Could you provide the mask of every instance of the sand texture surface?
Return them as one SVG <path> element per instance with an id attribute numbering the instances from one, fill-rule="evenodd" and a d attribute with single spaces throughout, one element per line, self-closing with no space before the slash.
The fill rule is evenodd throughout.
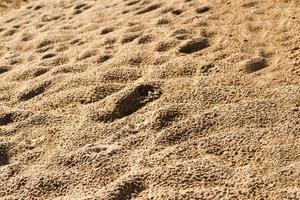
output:
<path id="1" fill-rule="evenodd" d="M 300 199 L 300 1 L 296 0 L 87 0 L 41 0 L 29 2 L 0 16 L 0 199 L 17 200 L 21 199 L 130 200 L 179 200 L 183 199 L 216 200 Z"/>
<path id="2" fill-rule="evenodd" d="M 9 12 L 11 9 L 18 8 L 22 5 L 26 3 L 29 0 L 0 0 L 0 15 L 4 13 Z"/>

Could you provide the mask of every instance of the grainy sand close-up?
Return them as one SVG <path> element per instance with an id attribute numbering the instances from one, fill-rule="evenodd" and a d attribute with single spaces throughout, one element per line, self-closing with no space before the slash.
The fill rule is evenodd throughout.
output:
<path id="1" fill-rule="evenodd" d="M 182 200 L 221 200 L 300 200 L 300 0 L 294 0 L 33 0 L 24 1 L 0 0 L 0 199 L 15 200 L 25 199 L 58 200 Z"/>

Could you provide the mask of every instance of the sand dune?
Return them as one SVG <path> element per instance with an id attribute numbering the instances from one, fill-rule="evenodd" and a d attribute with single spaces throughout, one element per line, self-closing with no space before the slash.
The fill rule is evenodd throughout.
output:
<path id="1" fill-rule="evenodd" d="M 300 199 L 300 4 L 298 0 L 256 1 L 252 0 L 87 0 L 42 0 L 29 2 L 0 16 L 0 199 L 101 199 L 105 200 L 154 199 Z"/>

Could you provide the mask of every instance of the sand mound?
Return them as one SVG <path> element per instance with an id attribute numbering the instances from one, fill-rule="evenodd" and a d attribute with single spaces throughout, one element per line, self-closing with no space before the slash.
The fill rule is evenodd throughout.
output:
<path id="1" fill-rule="evenodd" d="M 30 2 L 0 17 L 0 199 L 168 199 L 300 199 L 300 3 L 296 0 L 255 1 L 251 0 L 208 1 L 200 0 L 70 0 L 66 1 L 52 0 Z"/>

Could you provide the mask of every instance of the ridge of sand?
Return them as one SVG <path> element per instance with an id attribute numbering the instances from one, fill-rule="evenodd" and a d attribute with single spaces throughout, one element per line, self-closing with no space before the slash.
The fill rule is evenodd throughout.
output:
<path id="1" fill-rule="evenodd" d="M 255 1 L 251 0 L 100 0 L 70 0 L 66 1 L 44 0 L 29 3 L 0 17 L 0 199 L 154 199 L 300 199 L 300 34 L 300 3 L 296 0 Z"/>

